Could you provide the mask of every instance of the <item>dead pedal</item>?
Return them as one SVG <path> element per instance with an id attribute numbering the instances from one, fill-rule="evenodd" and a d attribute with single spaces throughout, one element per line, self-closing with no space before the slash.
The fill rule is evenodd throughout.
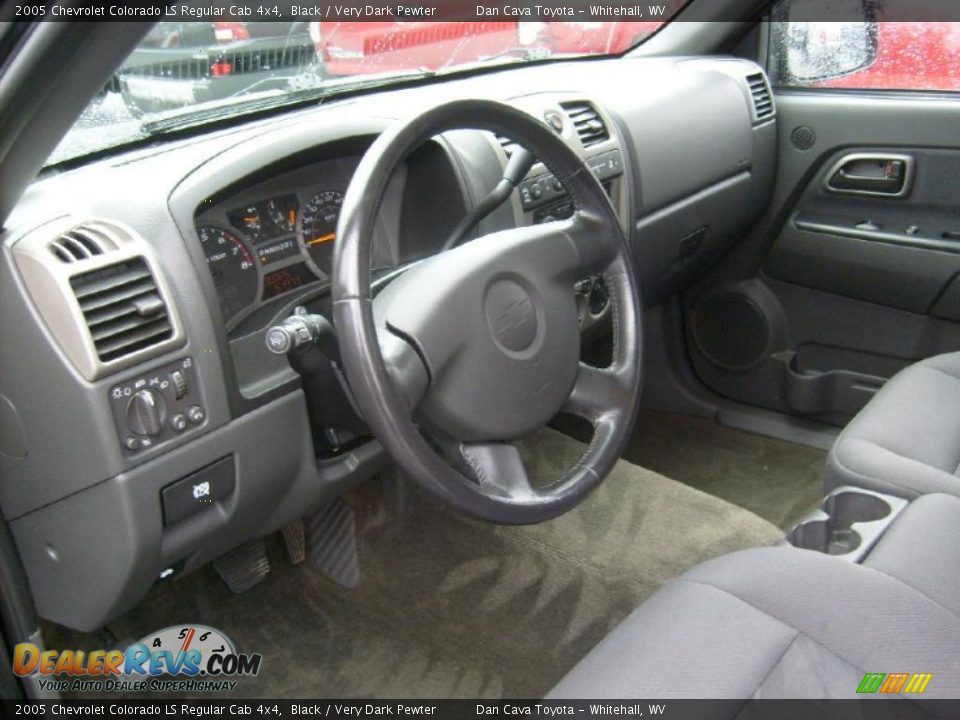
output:
<path id="1" fill-rule="evenodd" d="M 342 499 L 337 498 L 305 518 L 304 524 L 307 553 L 312 567 L 343 587 L 354 588 L 360 584 L 360 571 L 357 544 L 356 522 L 353 508 Z"/>
<path id="2" fill-rule="evenodd" d="M 298 564 L 304 561 L 306 557 L 306 539 L 303 519 L 298 519 L 289 525 L 285 526 L 282 531 L 284 541 L 290 562 L 293 564 Z"/>
<path id="3" fill-rule="evenodd" d="M 262 581 L 270 573 L 271 567 L 267 552 L 266 545 L 263 540 L 252 540 L 238 547 L 213 561 L 213 567 L 223 581 L 233 593 L 240 594 L 250 589 Z"/>

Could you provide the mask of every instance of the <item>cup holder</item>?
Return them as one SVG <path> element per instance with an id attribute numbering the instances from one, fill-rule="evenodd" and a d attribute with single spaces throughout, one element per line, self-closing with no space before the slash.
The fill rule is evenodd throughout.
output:
<path id="1" fill-rule="evenodd" d="M 800 524 L 792 531 L 789 537 L 789 543 L 799 548 L 814 550 L 832 555 L 842 555 L 850 553 L 858 549 L 862 540 L 860 534 L 850 528 L 836 527 L 830 519 L 806 521 Z"/>
<path id="2" fill-rule="evenodd" d="M 798 548 L 812 550 L 857 561 L 863 558 L 893 519 L 908 503 L 903 499 L 853 488 L 839 488 L 825 498 L 821 506 L 806 519 L 798 524 L 787 536 L 786 542 Z"/>
<path id="3" fill-rule="evenodd" d="M 843 491 L 832 494 L 825 499 L 824 510 L 834 521 L 838 527 L 848 527 L 855 523 L 862 522 L 872 522 L 888 517 L 894 509 L 888 501 L 878 496 L 855 491 Z"/>

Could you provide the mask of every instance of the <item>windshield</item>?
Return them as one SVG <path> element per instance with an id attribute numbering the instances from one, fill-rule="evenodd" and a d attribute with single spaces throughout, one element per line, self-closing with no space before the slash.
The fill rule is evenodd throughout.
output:
<path id="1" fill-rule="evenodd" d="M 665 21 L 603 22 L 528 22 L 479 20 L 468 22 L 326 22 L 163 22 L 156 24 L 87 108 L 47 162 L 53 164 L 182 127 L 369 85 L 385 84 L 415 77 L 453 72 L 487 64 L 518 64 L 559 57 L 619 54 L 638 44 L 658 29 Z"/>

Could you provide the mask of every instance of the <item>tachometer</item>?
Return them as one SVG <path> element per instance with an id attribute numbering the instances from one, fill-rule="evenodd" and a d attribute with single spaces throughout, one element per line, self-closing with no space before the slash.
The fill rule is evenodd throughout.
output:
<path id="1" fill-rule="evenodd" d="M 206 260 L 218 294 L 224 318 L 228 322 L 257 299 L 258 283 L 258 274 L 252 253 L 240 239 L 228 231 L 212 226 L 205 226 L 197 229 Z"/>
<path id="2" fill-rule="evenodd" d="M 318 270 L 328 276 L 331 272 L 333 249 L 336 236 L 336 227 L 343 201 L 343 193 L 336 191 L 324 191 L 315 195 L 306 206 L 302 208 L 298 229 L 299 240 Z"/>

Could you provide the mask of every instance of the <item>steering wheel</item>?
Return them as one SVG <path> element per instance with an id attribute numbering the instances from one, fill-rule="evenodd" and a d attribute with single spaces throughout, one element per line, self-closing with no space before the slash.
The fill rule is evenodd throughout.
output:
<path id="1" fill-rule="evenodd" d="M 599 485 L 619 457 L 633 425 L 641 382 L 641 314 L 637 282 L 617 216 L 600 183 L 564 141 L 531 115 L 503 103 L 483 100 L 458 100 L 434 107 L 385 131 L 363 156 L 344 197 L 333 264 L 333 313 L 343 368 L 361 414 L 398 467 L 434 497 L 478 518 L 506 524 L 534 523 L 552 518 L 574 507 Z M 493 233 L 419 262 L 372 298 L 369 267 L 376 218 L 393 171 L 421 144 L 440 133 L 460 129 L 488 130 L 505 135 L 534 153 L 569 190 L 575 210 L 569 219 Z M 562 409 L 592 423 L 594 437 L 579 462 L 549 486 L 532 484 L 514 441 L 544 426 Z M 605 277 L 613 312 L 613 360 L 609 368 L 595 368 L 579 361 L 580 343 L 574 283 L 593 274 Z M 453 460 L 443 460 L 438 448 Z"/>

